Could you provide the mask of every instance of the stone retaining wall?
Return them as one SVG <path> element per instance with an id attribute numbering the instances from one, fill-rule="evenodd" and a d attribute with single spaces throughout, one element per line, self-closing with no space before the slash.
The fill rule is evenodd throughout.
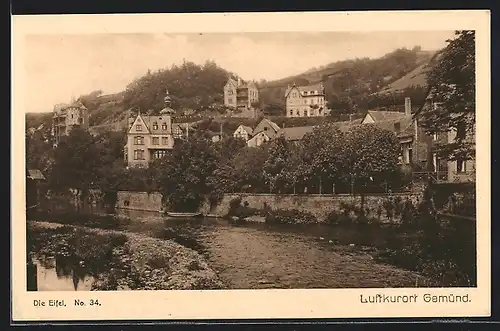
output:
<path id="1" fill-rule="evenodd" d="M 227 194 L 215 208 L 209 208 L 206 204 L 202 209 L 203 214 L 210 214 L 218 216 L 225 216 L 229 210 L 230 201 L 241 196 L 242 204 L 248 203 L 248 207 L 263 209 L 266 207 L 273 209 L 295 209 L 313 214 L 320 222 L 324 221 L 329 213 L 334 210 L 339 214 L 342 210 L 342 204 L 346 204 L 353 205 L 357 207 L 361 207 L 361 196 L 356 195 L 283 195 L 259 194 Z M 365 200 L 364 207 L 370 217 L 378 217 L 378 212 L 381 211 L 380 220 L 384 222 L 394 222 L 400 221 L 397 214 L 392 217 L 388 217 L 387 212 L 384 206 L 388 201 L 404 203 L 408 198 L 415 207 L 422 198 L 422 194 L 414 193 L 402 193 L 400 194 L 390 194 L 366 195 Z"/>
<path id="2" fill-rule="evenodd" d="M 162 197 L 161 193 L 157 192 L 143 192 L 121 191 L 117 191 L 117 199 L 115 207 L 119 209 L 139 210 L 150 211 L 162 211 Z"/>

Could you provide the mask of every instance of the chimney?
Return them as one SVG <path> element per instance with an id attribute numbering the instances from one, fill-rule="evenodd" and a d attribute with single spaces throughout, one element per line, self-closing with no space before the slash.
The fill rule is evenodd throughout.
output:
<path id="1" fill-rule="evenodd" d="M 411 116 L 411 99 L 410 97 L 406 97 L 405 100 L 405 115 L 407 116 Z"/>

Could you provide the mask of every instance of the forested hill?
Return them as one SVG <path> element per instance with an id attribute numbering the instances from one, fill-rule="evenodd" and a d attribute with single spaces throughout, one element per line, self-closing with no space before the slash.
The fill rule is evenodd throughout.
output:
<path id="1" fill-rule="evenodd" d="M 324 81 L 329 107 L 339 112 L 357 112 L 361 110 L 396 102 L 392 93 L 402 91 L 410 93 L 418 99 L 423 95 L 419 86 L 425 85 L 425 69 L 434 53 L 416 47 L 412 49 L 398 49 L 378 59 L 361 58 L 336 62 L 319 68 L 313 68 L 302 74 L 270 82 L 260 81 L 258 85 L 260 91 L 261 107 L 266 115 L 284 115 L 284 93 L 287 86 L 294 83 L 302 85 Z M 202 65 L 197 65 L 191 62 L 185 62 L 181 65 L 155 71 L 149 71 L 129 84 L 125 90 L 117 94 L 103 95 L 101 90 L 94 91 L 79 98 L 89 110 L 91 126 L 115 130 L 126 126 L 128 110 L 147 112 L 157 112 L 164 107 L 163 99 L 167 88 L 172 96 L 172 107 L 180 112 L 176 115 L 193 114 L 203 117 L 223 114 L 223 88 L 229 76 L 236 79 L 237 75 L 219 67 L 216 63 L 209 61 Z M 36 127 L 42 122 L 50 126 L 50 116 L 42 114 L 28 114 L 26 127 Z M 383 94 L 392 94 L 388 98 Z"/>
<path id="2" fill-rule="evenodd" d="M 312 69 L 302 74 L 274 81 L 261 81 L 260 95 L 264 103 L 278 108 L 284 104 L 284 94 L 287 86 L 292 84 L 303 85 L 311 84 L 323 81 L 325 86 L 327 101 L 331 102 L 331 108 L 342 108 L 346 98 L 360 99 L 387 89 L 387 93 L 397 91 L 389 87 L 419 68 L 424 69 L 434 54 L 434 51 L 423 51 L 418 46 L 411 49 L 401 48 L 387 54 L 382 57 L 373 59 L 367 58 L 351 59 L 332 63 L 316 69 Z M 425 86 L 425 78 L 401 81 L 396 90 L 401 91 L 407 88 L 414 88 L 420 86 Z"/>

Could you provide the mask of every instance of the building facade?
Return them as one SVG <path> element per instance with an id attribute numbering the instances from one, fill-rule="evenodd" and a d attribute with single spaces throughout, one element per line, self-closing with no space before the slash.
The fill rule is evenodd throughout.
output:
<path id="1" fill-rule="evenodd" d="M 245 110 L 246 109 L 254 109 L 253 105 L 259 102 L 259 92 L 257 87 L 254 82 L 244 82 L 240 79 L 236 80 L 230 78 L 224 87 L 224 104 L 226 107 Z"/>
<path id="2" fill-rule="evenodd" d="M 298 86 L 294 85 L 287 88 L 285 93 L 286 107 L 286 117 L 300 117 L 321 116 L 325 116 L 326 110 L 325 90 L 323 85 L 323 83 L 306 86 Z"/>
<path id="3" fill-rule="evenodd" d="M 166 107 L 161 111 L 160 115 L 148 116 L 139 114 L 135 117 L 129 117 L 129 125 L 127 135 L 127 142 L 124 148 L 124 157 L 129 167 L 148 167 L 149 163 L 155 159 L 159 159 L 166 155 L 174 147 L 174 135 L 171 116 L 174 112 L 170 107 L 170 98 L 167 93 L 165 99 Z"/>
<path id="4" fill-rule="evenodd" d="M 79 101 L 76 101 L 69 104 L 59 104 L 54 107 L 54 114 L 52 120 L 52 127 L 51 132 L 54 138 L 54 144 L 57 145 L 60 141 L 62 136 L 67 136 L 73 128 L 78 127 L 88 130 L 89 126 L 89 113 L 86 107 Z"/>
<path id="5" fill-rule="evenodd" d="M 463 159 L 459 158 L 455 160 L 443 160 L 447 166 L 441 171 L 446 172 L 447 181 L 452 182 L 475 182 L 476 171 L 476 163 L 475 158 L 471 159 Z M 436 151 L 439 145 L 453 143 L 457 136 L 457 128 L 446 128 L 446 129 L 433 134 L 433 158 L 438 159 Z M 465 142 L 473 144 L 475 146 L 476 137 L 475 128 L 475 122 L 471 132 L 464 132 Z M 435 109 L 439 106 L 439 102 L 435 102 L 431 93 L 426 99 L 423 109 L 431 107 Z"/>

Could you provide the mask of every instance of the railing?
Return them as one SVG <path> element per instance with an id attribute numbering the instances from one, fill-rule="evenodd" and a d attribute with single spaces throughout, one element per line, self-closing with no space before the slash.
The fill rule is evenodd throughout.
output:
<path id="1" fill-rule="evenodd" d="M 436 171 L 432 172 L 413 172 L 412 177 L 412 178 L 414 182 L 423 181 L 444 182 L 448 181 L 448 172 L 446 171 Z"/>

